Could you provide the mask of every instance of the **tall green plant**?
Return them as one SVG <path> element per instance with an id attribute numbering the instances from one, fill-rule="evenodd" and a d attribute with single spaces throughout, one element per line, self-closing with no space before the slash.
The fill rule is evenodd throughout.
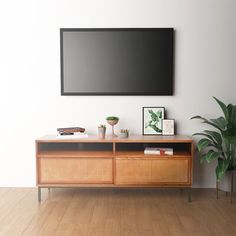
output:
<path id="1" fill-rule="evenodd" d="M 217 160 L 218 163 L 216 169 L 216 175 L 217 181 L 221 180 L 227 170 L 236 169 L 236 106 L 231 104 L 226 105 L 221 101 L 217 98 L 213 97 L 220 107 L 223 112 L 223 116 L 215 119 L 206 119 L 200 116 L 195 116 L 190 119 L 200 119 L 203 123 L 207 124 L 213 128 L 213 130 L 205 130 L 199 133 L 192 134 L 197 135 L 204 136 L 197 142 L 197 148 L 201 155 L 200 160 L 201 163 L 206 162 L 210 163 L 212 161 Z"/>

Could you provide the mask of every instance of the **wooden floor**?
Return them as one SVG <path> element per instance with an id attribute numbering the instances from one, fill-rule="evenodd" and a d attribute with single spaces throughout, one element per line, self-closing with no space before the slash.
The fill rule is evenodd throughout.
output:
<path id="1" fill-rule="evenodd" d="M 234 203 L 230 205 L 229 200 L 222 191 L 220 194 L 220 199 L 216 201 L 215 194 L 215 190 L 193 189 L 193 203 L 187 203 L 187 193 L 176 189 L 53 189 L 48 193 L 47 189 L 42 189 L 42 201 L 40 205 L 37 200 L 37 190 L 34 188 L 0 188 L 0 235 L 30 235 L 28 236 L 40 235 L 45 236 L 50 235 L 76 235 L 80 236 L 87 235 L 92 236 L 99 235 L 103 236 L 122 235 L 130 236 L 137 235 L 141 236 L 162 235 L 197 235 L 201 236 L 208 235 L 220 235 L 224 236 L 231 235 L 236 235 L 236 195 L 234 198 Z"/>

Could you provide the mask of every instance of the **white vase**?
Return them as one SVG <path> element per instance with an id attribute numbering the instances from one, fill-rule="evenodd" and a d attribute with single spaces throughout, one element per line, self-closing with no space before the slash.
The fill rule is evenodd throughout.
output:
<path id="1" fill-rule="evenodd" d="M 126 133 L 120 133 L 119 136 L 121 138 L 128 138 L 129 135 L 127 131 Z"/>
<path id="2" fill-rule="evenodd" d="M 105 139 L 106 129 L 105 127 L 98 127 L 98 137 L 102 139 Z"/>

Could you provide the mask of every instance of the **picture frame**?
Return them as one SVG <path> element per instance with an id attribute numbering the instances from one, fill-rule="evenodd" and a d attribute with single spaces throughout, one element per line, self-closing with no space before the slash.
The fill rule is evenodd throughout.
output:
<path id="1" fill-rule="evenodd" d="M 162 122 L 162 130 L 163 128 L 162 133 L 164 135 L 174 135 L 175 131 L 175 120 L 173 119 L 163 119 Z"/>
<path id="2" fill-rule="evenodd" d="M 142 112 L 142 134 L 145 135 L 162 135 L 162 120 L 164 119 L 165 113 L 165 108 L 163 107 L 143 107 Z"/>

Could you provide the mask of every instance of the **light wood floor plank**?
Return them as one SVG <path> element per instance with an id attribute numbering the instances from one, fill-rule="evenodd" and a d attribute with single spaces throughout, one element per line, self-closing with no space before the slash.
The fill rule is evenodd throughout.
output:
<path id="1" fill-rule="evenodd" d="M 234 203 L 230 204 L 229 198 L 223 193 L 220 194 L 220 199 L 216 199 L 215 189 L 193 189 L 193 202 L 188 204 L 186 191 L 180 191 L 177 189 L 101 189 L 97 188 L 89 189 L 53 189 L 49 192 L 45 189 L 43 189 L 42 203 L 37 203 L 37 192 L 35 188 L 0 188 L 0 236 L 14 236 L 23 235 L 36 236 L 40 235 L 45 236 L 92 236 L 96 235 L 109 236 L 172 236 L 178 235 L 183 236 L 232 236 L 236 235 L 236 197 L 234 197 Z"/>
<path id="2" fill-rule="evenodd" d="M 6 195 L 6 192 L 10 191 L 11 188 L 1 187 L 0 188 L 0 195 L 1 199 L 4 195 L 5 193 Z"/>
<path id="3" fill-rule="evenodd" d="M 81 189 L 79 190 L 75 190 L 74 196 L 71 200 L 70 204 L 67 209 L 63 217 L 57 230 L 56 231 L 55 235 L 87 235 L 88 231 L 89 225 L 91 221 L 94 207 L 95 207 L 97 195 L 97 190 L 95 189 Z"/>
<path id="4" fill-rule="evenodd" d="M 49 197 L 48 198 L 40 208 L 38 214 L 35 215 L 30 223 L 26 229 L 23 233 L 23 235 L 54 235 L 61 220 L 64 215 L 67 208 L 73 196 L 74 190 L 67 190 L 67 193 L 63 190 L 54 190 L 49 193 Z"/>
<path id="5" fill-rule="evenodd" d="M 35 214 L 37 214 L 39 206 L 37 199 L 37 194 L 35 190 L 36 189 L 31 189 L 25 197 L 21 199 L 9 213 L 4 215 L 4 221 L 0 222 L 2 223 L 2 227 L 0 229 L 0 235 L 3 234 L 14 236 L 15 234 L 16 236 L 21 234 L 30 222 Z"/>
<path id="6" fill-rule="evenodd" d="M 31 190 L 32 189 L 22 188 L 10 188 L 10 190 L 5 193 L 1 198 L 0 196 L 0 226 L 4 226 L 5 222 L 5 218 L 9 215 L 13 215 L 12 212 L 14 212 L 14 211 L 16 207 L 21 201 Z M 0 227 L 0 231 L 1 229 L 3 227 Z M 0 232 L 1 234 L 1 230 Z"/>

